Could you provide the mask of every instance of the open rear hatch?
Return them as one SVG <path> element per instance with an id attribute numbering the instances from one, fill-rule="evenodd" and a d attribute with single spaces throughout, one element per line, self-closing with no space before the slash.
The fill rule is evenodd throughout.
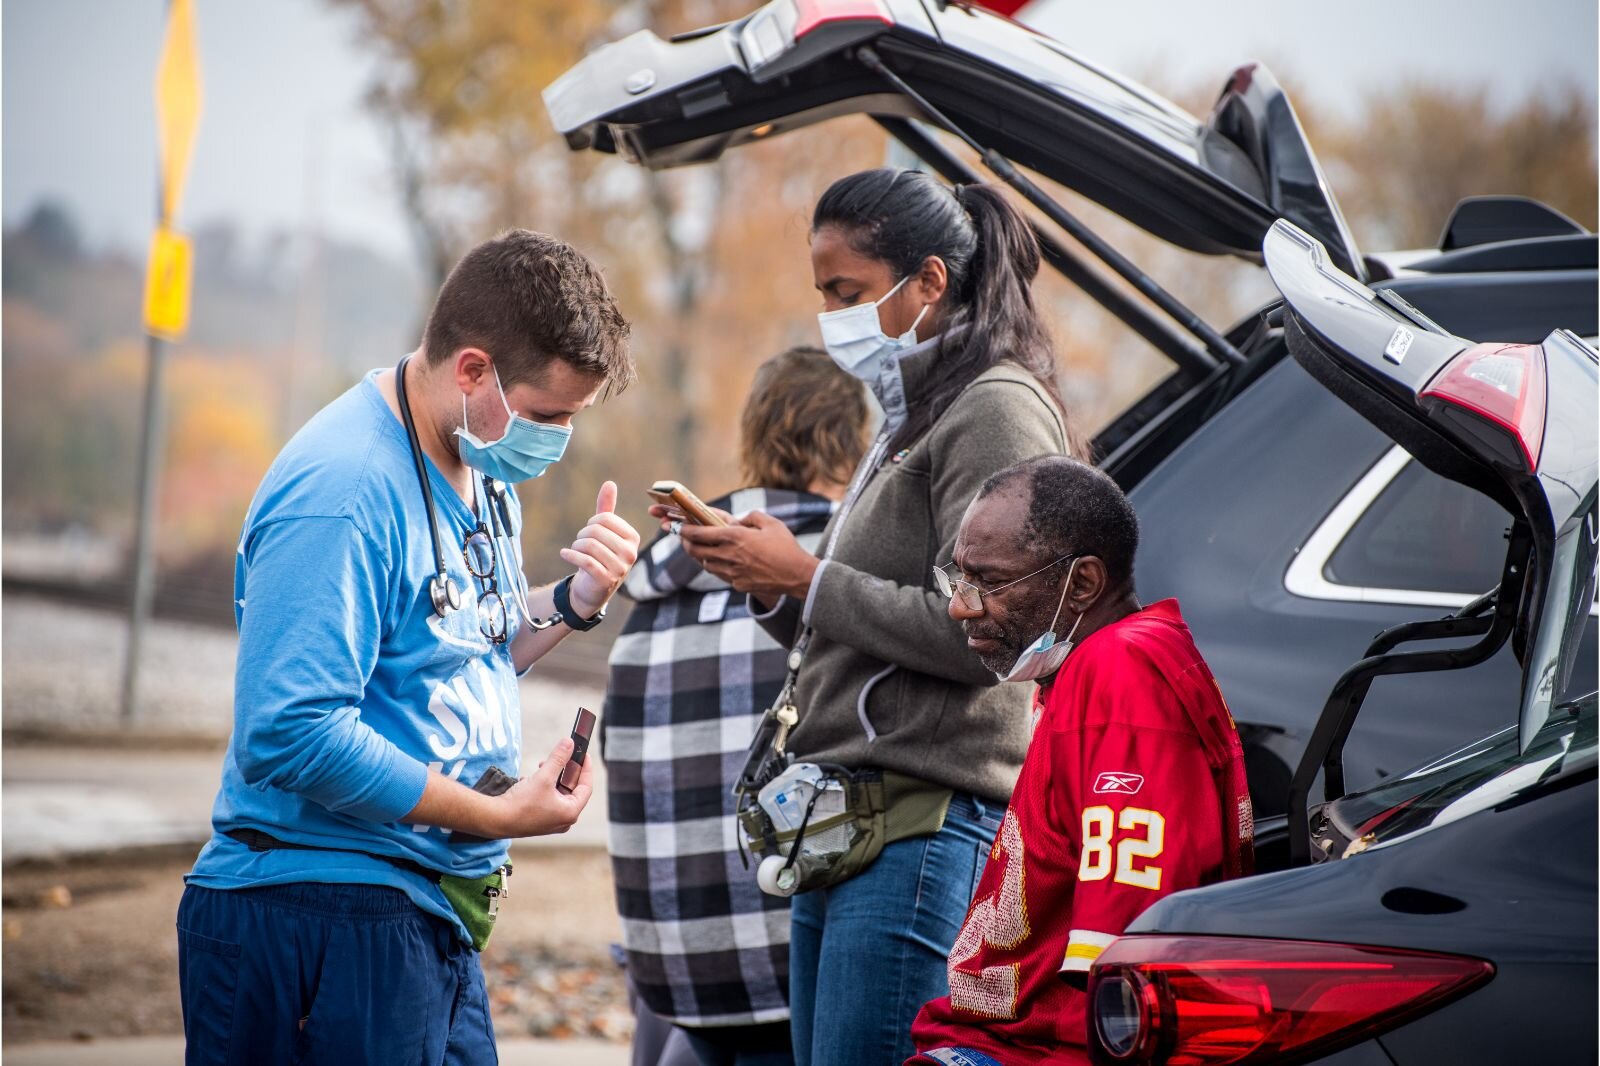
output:
<path id="1" fill-rule="evenodd" d="M 743 19 L 666 41 L 645 30 L 594 51 L 544 91 L 553 123 L 573 148 L 619 153 L 649 168 L 666 168 L 713 160 L 730 148 L 854 112 L 892 119 L 927 119 L 920 107 L 858 59 L 857 49 L 869 44 L 888 68 L 980 143 L 1089 197 L 1159 237 L 1195 251 L 1258 259 L 1265 231 L 1279 217 L 1288 218 L 1321 240 L 1339 266 L 1363 277 L 1361 258 L 1288 100 L 1266 68 L 1251 63 L 1232 73 L 1208 122 L 1087 61 L 1050 39 L 983 9 L 917 0 L 774 0 Z"/>
<path id="2" fill-rule="evenodd" d="M 1553 331 L 1541 344 L 1478 344 L 1445 331 L 1389 289 L 1372 290 L 1335 266 L 1320 241 L 1288 222 L 1275 222 L 1263 246 L 1267 267 L 1286 302 L 1285 334 L 1291 354 L 1320 382 L 1431 470 L 1499 500 L 1513 517 L 1501 585 L 1451 618 L 1403 625 L 1381 634 L 1334 688 L 1294 778 L 1290 800 L 1291 856 L 1307 859 L 1307 792 L 1320 771 L 1329 801 L 1343 795 L 1342 748 L 1367 689 L 1378 675 L 1473 666 L 1511 640 L 1524 674 L 1518 733 L 1524 748 L 1547 722 L 1578 658 L 1593 641 L 1584 637 L 1594 588 L 1598 440 L 1596 422 L 1600 356 L 1568 330 Z M 1482 637 L 1470 646 L 1397 653 L 1403 643 Z"/>

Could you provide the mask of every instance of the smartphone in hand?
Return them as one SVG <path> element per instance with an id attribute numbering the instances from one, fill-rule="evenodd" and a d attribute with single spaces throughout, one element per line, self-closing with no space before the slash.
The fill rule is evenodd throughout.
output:
<path id="1" fill-rule="evenodd" d="M 519 780 L 506 774 L 496 766 L 490 766 L 473 786 L 473 790 L 490 796 L 500 796 L 508 790 Z M 450 838 L 453 844 L 487 843 L 489 839 L 461 831 L 455 831 Z"/>
<path id="2" fill-rule="evenodd" d="M 683 485 L 675 480 L 661 480 L 654 483 L 647 492 L 652 499 L 682 514 L 686 522 L 697 525 L 719 527 L 727 525 L 726 521 Z"/>
<path id="3" fill-rule="evenodd" d="M 594 712 L 580 707 L 571 735 L 574 745 L 574 751 L 556 783 L 557 790 L 564 794 L 570 794 L 577 785 L 597 719 Z"/>

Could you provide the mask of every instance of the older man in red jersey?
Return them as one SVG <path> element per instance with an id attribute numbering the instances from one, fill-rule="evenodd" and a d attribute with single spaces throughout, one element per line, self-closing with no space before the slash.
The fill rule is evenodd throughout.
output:
<path id="1" fill-rule="evenodd" d="M 950 995 L 926 1004 L 913 1025 L 918 1065 L 1011 1066 L 1087 1062 L 1085 975 L 1095 958 L 1140 912 L 1172 892 L 1237 876 L 1250 870 L 1253 823 L 1240 743 L 1225 703 L 1172 599 L 1140 607 L 1131 578 L 1139 530 L 1134 512 L 1115 482 L 1096 469 L 1066 457 L 1044 457 L 1019 464 L 991 478 L 966 512 L 951 564 L 938 575 L 975 654 L 1005 681 L 1038 681 L 1035 732 L 1010 803 L 948 966 Z"/>

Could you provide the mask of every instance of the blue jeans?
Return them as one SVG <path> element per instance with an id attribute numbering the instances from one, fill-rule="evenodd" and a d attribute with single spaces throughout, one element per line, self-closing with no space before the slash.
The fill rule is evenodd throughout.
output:
<path id="1" fill-rule="evenodd" d="M 946 964 L 999 826 L 1004 807 L 958 793 L 953 799 L 943 828 L 935 835 L 892 842 L 863 873 L 845 883 L 795 896 L 791 912 L 790 979 L 791 1021 L 797 1066 L 875 1066 L 903 1062 L 915 1054 L 909 1030 L 922 1004 L 948 994 Z"/>
<path id="2" fill-rule="evenodd" d="M 418 909 L 400 890 L 370 885 L 299 883 L 252 889 L 222 890 L 186 887 L 178 912 L 179 976 L 188 1064 L 325 1063 L 417 1063 L 426 1066 L 487 1066 L 498 1061 L 479 955 L 443 921 Z"/>

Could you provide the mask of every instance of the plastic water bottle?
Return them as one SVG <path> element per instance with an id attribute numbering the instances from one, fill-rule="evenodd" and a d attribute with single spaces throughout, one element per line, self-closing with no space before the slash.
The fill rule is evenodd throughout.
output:
<path id="1" fill-rule="evenodd" d="M 812 763 L 795 763 L 758 792 L 758 801 L 778 832 L 797 830 L 805 818 L 807 808 L 814 793 L 821 789 L 825 775 L 821 768 Z M 826 812 L 813 811 L 813 819 Z"/>

